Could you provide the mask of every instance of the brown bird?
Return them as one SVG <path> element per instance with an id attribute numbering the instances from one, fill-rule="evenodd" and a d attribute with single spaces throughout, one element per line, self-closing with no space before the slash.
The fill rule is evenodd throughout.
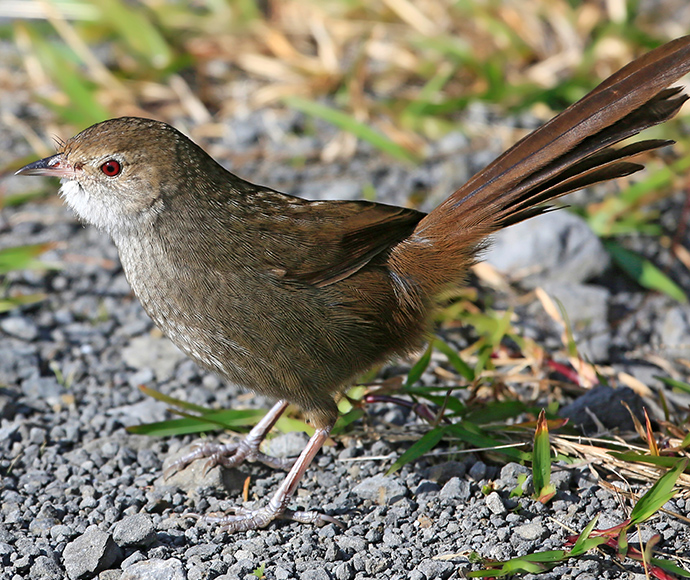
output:
<path id="1" fill-rule="evenodd" d="M 18 174 L 62 177 L 61 195 L 81 219 L 108 233 L 117 246 L 125 274 L 148 314 L 173 342 L 199 364 L 229 380 L 279 401 L 240 444 L 229 446 L 204 445 L 175 465 L 175 469 L 201 456 L 224 465 L 259 459 L 281 468 L 288 465 L 258 453 L 260 443 L 290 402 L 302 408 L 317 429 L 268 505 L 256 510 L 238 509 L 220 521 L 231 532 L 264 527 L 277 517 L 312 523 L 335 522 L 332 517 L 315 512 L 294 512 L 286 507 L 305 470 L 329 434 L 338 414 L 335 399 L 358 375 L 373 366 L 420 347 L 429 332 L 429 319 L 439 293 L 450 285 L 461 284 L 489 234 L 545 211 L 545 202 L 600 181 L 628 175 L 642 168 L 629 157 L 671 143 L 663 140 L 646 140 L 615 150 L 609 146 L 672 117 L 688 97 L 667 86 L 690 70 L 690 37 L 686 36 L 656 49 L 623 68 L 574 105 L 515 145 L 429 213 L 363 201 L 308 201 L 247 182 L 225 170 L 192 141 L 167 124 L 140 118 L 119 118 L 96 124 L 67 141 L 57 154 L 23 167 Z"/>

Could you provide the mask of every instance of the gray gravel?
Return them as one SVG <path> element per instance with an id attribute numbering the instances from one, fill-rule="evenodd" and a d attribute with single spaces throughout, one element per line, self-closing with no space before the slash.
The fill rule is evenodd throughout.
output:
<path id="1" fill-rule="evenodd" d="M 460 578 L 473 553 L 501 560 L 537 550 L 562 548 L 569 529 L 581 530 L 595 514 L 601 514 L 600 526 L 615 525 L 627 516 L 620 497 L 596 485 L 588 466 L 563 466 L 553 474 L 558 492 L 549 505 L 509 495 L 526 469 L 518 464 L 495 465 L 471 455 L 458 455 L 450 461 L 423 459 L 386 478 L 383 472 L 407 446 L 370 437 L 347 437 L 322 450 L 297 493 L 292 506 L 325 510 L 346 523 L 344 532 L 332 525 L 319 528 L 281 522 L 265 530 L 229 535 L 184 516 L 189 512 L 220 512 L 241 501 L 242 482 L 251 475 L 250 505 L 267 498 L 283 476 L 256 464 L 236 470 L 214 469 L 196 479 L 161 480 L 163 461 L 175 456 L 192 438 L 154 439 L 126 434 L 124 426 L 166 418 L 165 405 L 144 397 L 136 387 L 142 383 L 193 403 L 222 407 L 271 404 L 260 398 L 249 400 L 239 390 L 198 369 L 156 331 L 128 289 L 111 242 L 93 229 L 80 226 L 66 208 L 52 202 L 4 209 L 0 223 L 0 247 L 49 241 L 60 243 L 43 258 L 61 265 L 59 271 L 15 272 L 7 277 L 13 291 L 48 293 L 43 303 L 0 315 L 0 579 L 99 578 L 103 580 L 175 579 L 255 579 L 254 571 L 264 565 L 266 578 L 327 580 Z M 652 375 L 666 374 L 648 361 L 653 354 L 673 366 L 674 356 L 688 358 L 690 307 L 644 291 L 609 267 L 596 242 L 565 212 L 543 220 L 537 236 L 548 241 L 555 253 L 529 255 L 539 244 L 520 244 L 523 262 L 508 269 L 510 277 L 532 264 L 544 266 L 531 274 L 527 286 L 543 285 L 566 305 L 577 333 L 595 360 L 616 366 L 654 388 L 662 388 Z M 402 204 L 413 191 L 429 190 L 434 204 L 499 151 L 470 152 L 468 139 L 451 134 L 436 145 L 431 161 L 418 168 L 404 168 L 361 145 L 356 157 L 346 164 L 309 163 L 300 171 L 272 162 L 253 161 L 237 172 L 273 187 L 313 197 L 358 197 L 363 186 L 372 183 L 383 200 Z M 228 128 L 225 145 L 240 153 L 261 135 L 268 150 L 318 152 L 334 131 L 318 122 L 319 136 L 289 136 L 304 120 L 295 113 L 258 112 Z M 623 571 L 604 554 L 564 564 L 539 578 L 642 578 L 643 569 L 627 562 Z M 523 332 L 547 347 L 560 348 L 560 330 L 537 303 L 517 305 L 516 311 Z M 686 554 L 690 539 L 685 523 L 662 514 L 643 529 L 660 533 L 664 552 Z M 399 425 L 415 421 L 397 407 L 373 407 L 373 415 Z M 279 121 L 289 144 L 273 144 L 268 126 Z M 43 183 L 7 179 L 8 191 L 35 188 Z M 679 212 L 681 193 L 659 207 L 665 215 Z M 663 263 L 666 251 L 645 241 L 645 251 Z M 668 509 L 687 515 L 690 503 L 676 498 Z M 490 294 L 496 305 L 509 304 L 512 296 Z M 285 439 L 273 445 L 290 449 L 297 441 Z M 390 367 L 383 376 L 401 372 L 400 367 Z M 683 273 L 670 272 L 684 284 Z"/>

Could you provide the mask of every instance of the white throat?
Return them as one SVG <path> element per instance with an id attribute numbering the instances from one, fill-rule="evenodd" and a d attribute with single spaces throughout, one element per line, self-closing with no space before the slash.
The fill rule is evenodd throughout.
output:
<path id="1" fill-rule="evenodd" d="M 106 199 L 91 195 L 86 191 L 77 180 L 63 178 L 59 194 L 80 219 L 92 225 L 116 238 L 129 229 L 128 221 L 116 207 Z"/>

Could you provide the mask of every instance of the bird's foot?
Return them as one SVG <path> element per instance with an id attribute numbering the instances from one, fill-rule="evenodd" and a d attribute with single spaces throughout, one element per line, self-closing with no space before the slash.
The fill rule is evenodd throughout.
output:
<path id="1" fill-rule="evenodd" d="M 243 440 L 237 443 L 227 444 L 204 442 L 195 445 L 191 452 L 174 461 L 164 472 L 164 478 L 168 478 L 175 473 L 184 469 L 195 460 L 206 458 L 205 473 L 217 465 L 232 468 L 246 461 L 254 462 L 258 461 L 276 469 L 288 470 L 295 464 L 295 459 L 274 458 L 259 451 L 260 446 L 265 437 L 288 405 L 287 401 L 278 401 L 268 412 L 252 429 Z"/>
<path id="2" fill-rule="evenodd" d="M 221 531 L 232 533 L 264 528 L 274 521 L 280 519 L 315 525 L 319 527 L 331 523 L 343 529 L 345 528 L 344 524 L 334 517 L 314 511 L 300 511 L 276 508 L 270 505 L 259 509 L 249 509 L 241 507 L 232 507 L 232 513 L 216 516 L 212 515 L 202 516 L 194 514 L 188 514 L 189 516 L 206 523 L 218 525 Z"/>
<path id="3" fill-rule="evenodd" d="M 201 459 L 206 459 L 204 472 L 208 472 L 218 464 L 228 468 L 236 467 L 245 461 L 254 462 L 260 462 L 274 469 L 289 470 L 295 462 L 295 458 L 276 458 L 259 451 L 260 442 L 246 438 L 237 443 L 225 444 L 210 442 L 202 442 L 195 444 L 190 452 L 177 459 L 166 468 L 164 475 L 166 479 L 185 468 L 194 461 Z"/>

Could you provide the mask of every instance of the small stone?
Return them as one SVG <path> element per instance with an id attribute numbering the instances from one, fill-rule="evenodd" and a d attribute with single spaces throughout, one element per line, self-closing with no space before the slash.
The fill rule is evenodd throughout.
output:
<path id="1" fill-rule="evenodd" d="M 10 316 L 0 321 L 0 328 L 7 334 L 28 342 L 37 338 L 39 334 L 37 326 L 31 319 L 21 316 Z"/>
<path id="2" fill-rule="evenodd" d="M 644 422 L 644 400 L 630 388 L 624 387 L 614 389 L 605 385 L 598 385 L 581 396 L 570 404 L 560 410 L 560 416 L 569 418 L 574 426 L 581 430 L 584 434 L 591 435 L 598 433 L 601 429 L 616 429 L 624 431 L 634 431 L 635 427 L 630 415 L 629 408 L 640 421 Z M 625 407 L 622 402 L 626 403 Z"/>
<path id="3" fill-rule="evenodd" d="M 338 537 L 337 542 L 338 546 L 344 551 L 351 554 L 360 553 L 367 549 L 367 541 L 360 537 L 356 536 L 347 536 L 346 535 Z"/>
<path id="4" fill-rule="evenodd" d="M 72 538 L 75 534 L 71 527 L 64 524 L 57 524 L 50 529 L 50 534 L 51 538 L 55 541 L 63 541 Z"/>
<path id="5" fill-rule="evenodd" d="M 31 579 L 50 580 L 60 580 L 63 576 L 63 572 L 57 562 L 48 556 L 43 555 L 39 555 L 35 560 L 30 569 L 29 576 Z"/>
<path id="6" fill-rule="evenodd" d="M 128 557 L 123 560 L 120 566 L 122 570 L 124 570 L 138 562 L 147 560 L 146 558 L 140 551 L 136 551 Z"/>
<path id="7" fill-rule="evenodd" d="M 120 580 L 186 580 L 187 577 L 181 561 L 175 558 L 171 558 L 166 560 L 160 559 L 152 559 L 139 562 L 133 564 L 126 569 L 120 577 Z"/>
<path id="8" fill-rule="evenodd" d="M 469 475 L 473 480 L 477 481 L 481 481 L 486 475 L 487 465 L 480 461 L 476 461 L 472 466 L 469 471 Z"/>
<path id="9" fill-rule="evenodd" d="M 65 388 L 59 384 L 55 377 L 44 377 L 34 376 L 27 379 L 22 382 L 22 391 L 27 400 L 41 408 L 50 407 L 60 407 L 63 403 L 63 396 L 66 392 Z"/>
<path id="10" fill-rule="evenodd" d="M 294 431 L 283 434 L 277 436 L 268 441 L 264 444 L 265 452 L 269 455 L 282 458 L 299 456 L 308 443 L 309 437 L 303 432 Z"/>
<path id="11" fill-rule="evenodd" d="M 299 576 L 300 580 L 330 580 L 330 576 L 327 571 L 323 568 L 312 568 L 303 571 Z"/>
<path id="12" fill-rule="evenodd" d="M 150 515 L 143 513 L 140 513 L 128 516 L 116 523 L 113 529 L 113 539 L 117 545 L 121 547 L 138 546 L 146 546 L 152 544 L 156 538 L 156 533 L 153 521 Z"/>
<path id="13" fill-rule="evenodd" d="M 101 572 L 98 577 L 98 580 L 121 580 L 122 575 L 123 571 L 119 569 L 110 569 Z"/>
<path id="14" fill-rule="evenodd" d="M 583 282 L 600 274 L 606 269 L 610 259 L 601 241 L 582 218 L 566 211 L 557 211 L 533 218 L 498 232 L 491 247 L 484 258 L 500 271 L 520 280 L 525 287 L 534 288 L 550 281 L 568 280 L 572 282 Z"/>
<path id="15" fill-rule="evenodd" d="M 554 470 L 551 474 L 551 484 L 553 484 L 557 490 L 565 490 L 569 489 L 572 479 L 572 474 L 570 470 L 566 469 L 560 470 Z"/>
<path id="16" fill-rule="evenodd" d="M 449 461 L 431 467 L 429 471 L 429 480 L 436 482 L 442 485 L 446 484 L 452 477 L 462 478 L 467 472 L 465 464 L 457 461 Z"/>
<path id="17" fill-rule="evenodd" d="M 415 496 L 419 496 L 438 493 L 441 488 L 437 483 L 432 481 L 426 480 L 422 480 L 417 487 L 414 493 Z"/>
<path id="18" fill-rule="evenodd" d="M 183 469 L 173 473 L 167 478 L 161 476 L 155 482 L 155 487 L 163 491 L 178 488 L 192 494 L 197 494 L 200 489 L 209 488 L 235 493 L 242 490 L 247 475 L 236 469 L 229 469 L 218 466 L 208 469 L 204 459 L 193 461 Z M 167 456 L 163 464 L 162 473 L 175 461 L 191 452 L 196 444 L 192 444 L 181 448 L 177 453 Z"/>
<path id="19" fill-rule="evenodd" d="M 29 529 L 32 534 L 38 536 L 48 536 L 51 532 L 52 528 L 57 525 L 57 520 L 53 518 L 47 517 L 39 517 L 35 518 L 29 522 Z"/>
<path id="20" fill-rule="evenodd" d="M 44 429 L 37 427 L 32 427 L 29 433 L 29 442 L 33 444 L 42 445 L 46 440 L 46 433 Z"/>
<path id="21" fill-rule="evenodd" d="M 87 528 L 85 532 L 71 543 L 67 544 L 63 553 L 64 564 L 68 577 L 73 580 L 89 577 L 100 571 L 109 567 L 120 558 L 120 550 L 110 535 L 102 531 L 95 525 Z"/>
<path id="22" fill-rule="evenodd" d="M 166 338 L 157 338 L 150 334 L 146 334 L 132 339 L 127 347 L 122 349 L 121 354 L 124 361 L 129 367 L 138 370 L 149 367 L 155 375 L 157 382 L 165 382 L 174 376 L 176 365 L 186 359 L 184 354 Z"/>
<path id="23" fill-rule="evenodd" d="M 425 559 L 415 569 L 424 574 L 425 577 L 429 579 L 444 579 L 449 577 L 455 569 L 455 565 L 453 563 L 439 560 Z"/>
<path id="24" fill-rule="evenodd" d="M 657 332 L 659 336 L 662 348 L 672 356 L 687 356 L 688 348 L 690 344 L 690 308 L 686 305 L 682 306 L 681 305 L 673 307 L 667 312 L 664 318 L 657 326 Z"/>
<path id="25" fill-rule="evenodd" d="M 352 580 L 354 577 L 354 571 L 351 565 L 347 562 L 343 562 L 338 565 L 334 568 L 334 573 L 336 580 Z"/>
<path id="26" fill-rule="evenodd" d="M 611 333 L 607 320 L 611 293 L 605 288 L 593 285 L 559 281 L 553 281 L 543 285 L 543 289 L 553 298 L 560 302 L 566 313 L 577 342 L 579 355 L 583 358 L 595 362 L 603 362 L 608 360 L 609 350 L 611 339 Z"/>
<path id="27" fill-rule="evenodd" d="M 534 522 L 515 527 L 515 533 L 524 539 L 529 540 L 536 540 L 541 538 L 545 532 L 544 527 L 540 524 Z"/>
<path id="28" fill-rule="evenodd" d="M 500 486 L 500 489 L 505 489 L 512 491 L 518 484 L 521 477 L 526 476 L 531 472 L 526 466 L 511 462 L 503 466 L 500 472 L 500 476 L 496 483 Z"/>
<path id="29" fill-rule="evenodd" d="M 447 501 L 450 500 L 468 500 L 471 494 L 471 486 L 469 481 L 463 480 L 457 477 L 453 477 L 444 485 L 439 494 L 439 499 Z"/>
<path id="30" fill-rule="evenodd" d="M 395 503 L 398 500 L 404 498 L 407 494 L 407 488 L 400 482 L 398 478 L 388 476 L 379 475 L 369 478 L 354 487 L 352 491 L 361 498 L 370 500 L 382 505 Z"/>
<path id="31" fill-rule="evenodd" d="M 486 498 L 486 504 L 490 511 L 496 515 L 502 515 L 508 512 L 500 495 L 496 492 L 491 492 Z"/>

